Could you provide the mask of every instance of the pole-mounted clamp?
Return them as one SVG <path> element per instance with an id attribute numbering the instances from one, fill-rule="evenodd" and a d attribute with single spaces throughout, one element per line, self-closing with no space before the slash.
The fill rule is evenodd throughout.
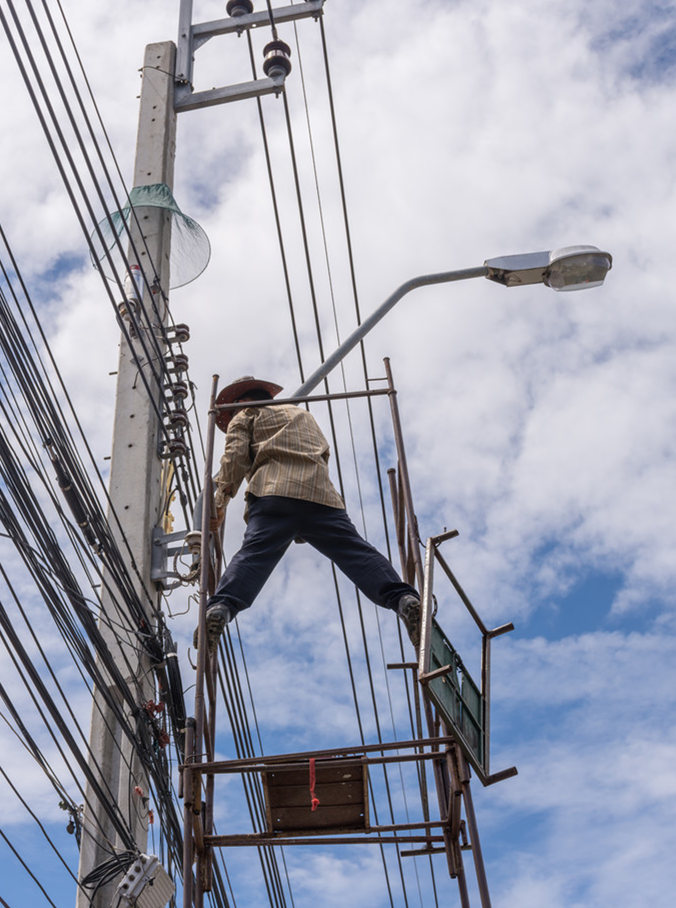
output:
<path id="1" fill-rule="evenodd" d="M 167 534 L 163 532 L 161 527 L 155 526 L 152 533 L 151 579 L 164 590 L 172 590 L 184 584 L 192 584 L 197 580 L 198 574 L 197 568 L 199 553 L 199 544 L 195 545 L 194 532 L 179 531 Z M 192 554 L 194 560 L 188 573 L 181 573 L 178 569 L 178 558 L 185 553 Z"/>

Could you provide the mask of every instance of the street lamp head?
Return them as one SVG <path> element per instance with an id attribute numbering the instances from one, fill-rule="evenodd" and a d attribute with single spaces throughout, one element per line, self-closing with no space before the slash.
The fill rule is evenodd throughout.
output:
<path id="1" fill-rule="evenodd" d="M 592 288 L 603 284 L 606 275 L 612 266 L 612 257 L 608 252 L 603 252 L 596 247 L 581 245 L 561 248 L 550 253 L 550 264 L 544 275 L 544 283 L 553 289 L 560 291 L 567 291 Z"/>
<path id="2" fill-rule="evenodd" d="M 572 290 L 585 289 L 601 285 L 612 264 L 612 256 L 594 246 L 580 246 L 562 247 L 558 250 L 506 256 L 490 259 L 484 262 L 487 278 L 507 286 L 520 286 L 538 283 L 543 283 L 555 290 Z"/>

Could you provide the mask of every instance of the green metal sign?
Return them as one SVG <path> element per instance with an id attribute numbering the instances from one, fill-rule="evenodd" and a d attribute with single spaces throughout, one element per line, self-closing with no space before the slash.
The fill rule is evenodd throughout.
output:
<path id="1" fill-rule="evenodd" d="M 443 720 L 457 737 L 467 759 L 482 776 L 487 774 L 485 747 L 485 710 L 480 690 L 475 683 L 464 666 L 460 657 L 436 621 L 432 620 L 429 674 L 448 666 L 448 671 L 430 679 L 427 683 L 428 692 Z"/>

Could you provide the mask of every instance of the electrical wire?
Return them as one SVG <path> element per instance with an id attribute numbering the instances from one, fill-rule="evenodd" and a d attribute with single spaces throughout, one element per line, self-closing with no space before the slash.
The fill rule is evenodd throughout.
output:
<path id="1" fill-rule="evenodd" d="M 4 831 L 0 827 L 0 835 L 23 867 L 38 887 L 49 904 L 54 908 L 58 908 L 58 906 L 52 901 L 44 887 L 37 877 L 19 853 L 7 836 Z"/>
<path id="2" fill-rule="evenodd" d="M 313 305 L 313 310 L 315 321 L 317 340 L 321 358 L 324 358 L 320 323 L 316 295 L 314 288 L 313 270 L 310 257 L 303 211 L 303 203 L 301 198 L 294 142 L 291 128 L 288 104 L 284 92 L 284 101 L 291 160 L 293 169 L 297 195 L 297 203 L 303 240 L 303 247 L 305 255 L 307 278 Z M 373 685 L 372 671 L 368 654 L 368 649 L 366 648 L 367 668 L 371 690 L 373 707 L 375 712 L 379 740 L 382 740 L 377 713 L 377 707 Z M 290 303 L 292 319 L 292 326 L 294 337 L 297 342 L 297 332 L 288 276 L 285 267 L 285 277 Z M 272 177 L 272 170 L 269 158 L 266 153 L 268 173 L 274 200 L 275 198 L 274 187 Z M 279 221 L 277 217 L 276 222 L 278 227 L 280 246 L 284 263 L 285 257 L 283 240 L 279 226 Z M 361 605 L 359 604 L 360 618 L 365 647 L 366 639 L 361 610 Z M 371 412 L 372 433 L 374 442 L 374 449 L 377 459 L 377 445 L 373 428 L 373 417 Z M 379 480 L 381 499 L 381 507 L 384 512 L 384 496 L 382 490 L 382 481 Z M 264 145 L 267 150 L 267 141 L 265 135 L 265 127 L 261 117 L 261 125 L 264 138 Z M 389 791 L 389 784 L 386 776 L 386 786 L 388 790 L 388 797 L 390 804 L 390 810 L 392 813 L 392 803 Z M 334 444 L 334 450 L 338 453 L 339 448 L 336 442 L 335 428 L 333 432 Z M 401 862 L 399 862 L 400 872 L 404 889 L 404 898 L 406 898 Z M 342 480 L 340 476 L 340 467 L 339 454 L 337 453 L 340 485 L 342 489 Z M 359 709 L 355 692 L 355 706 L 359 717 Z M 354 269 L 351 261 L 352 275 L 354 281 Z M 300 358 L 300 351 L 297 344 L 297 354 Z M 325 248 L 325 252 L 328 267 L 328 256 Z M 348 652 L 348 662 L 349 660 L 349 647 L 345 646 Z M 385 530 L 387 538 L 387 526 L 385 521 Z M 273 204 L 276 211 L 276 200 Z M 299 368 L 302 374 L 302 363 Z M 392 901 L 392 894 L 390 889 L 390 898 Z M 231 725 L 233 720 L 231 715 Z"/>
<path id="3" fill-rule="evenodd" d="M 15 310 L 23 321 L 24 331 L 19 328 L 4 293 L 0 292 L 0 318 L 2 326 L 0 341 L 5 358 L 26 398 L 27 407 L 32 411 L 33 418 L 41 428 L 42 445 L 58 443 L 59 458 L 67 465 L 67 472 L 77 475 L 80 492 L 86 501 L 85 510 L 94 511 L 99 508 L 98 516 L 89 515 L 97 522 L 99 533 L 107 535 L 108 549 L 111 553 L 115 546 L 110 532 L 105 529 L 106 521 L 98 503 L 99 499 L 85 478 L 86 472 L 74 443 L 67 440 L 64 431 L 66 420 L 51 381 L 45 372 L 39 352 L 24 312 L 26 308 L 30 311 L 41 337 L 42 347 L 47 353 L 70 408 L 80 439 L 88 454 L 101 488 L 105 489 L 103 480 L 65 387 L 64 382 L 42 330 L 33 304 L 1 226 L 0 235 L 9 254 L 11 265 L 24 292 L 19 299 L 9 273 L 0 257 L 0 268 L 12 295 Z M 122 532 L 121 537 L 126 547 L 132 569 L 139 580 L 141 578 L 126 537 Z M 118 530 L 122 530 L 119 519 L 106 493 L 110 513 L 117 524 Z M 30 433 L 22 413 L 21 422 L 25 429 L 24 437 L 29 439 Z M 7 424 L 16 432 L 17 422 L 12 418 Z M 127 573 L 126 569 L 118 578 L 124 583 Z M 115 554 L 118 566 L 122 564 L 121 555 Z M 30 339 L 34 354 L 30 352 L 26 338 Z M 6 394 L 11 389 L 10 383 L 5 381 Z"/>
<path id="4" fill-rule="evenodd" d="M 295 188 L 302 242 L 305 258 L 307 280 L 312 302 L 317 340 L 321 360 L 325 360 L 321 326 L 309 247 L 296 153 L 289 105 L 286 90 L 282 95 L 284 107 L 291 164 Z M 377 703 L 374 690 L 372 673 L 360 597 L 357 593 L 357 605 L 362 631 L 362 638 L 371 693 L 371 697 L 377 731 L 378 740 L 382 742 Z M 340 453 L 331 404 L 330 403 L 328 409 L 340 492 L 344 495 Z M 382 770 L 385 783 L 392 822 L 395 822 L 386 766 Z M 397 859 L 405 904 L 408 904 L 405 881 L 399 853 L 397 851 Z M 389 876 L 384 850 L 381 851 L 390 900 L 393 906 L 393 897 L 389 882 Z M 329 393 L 328 378 L 324 378 L 325 392 Z M 377 807 L 374 800 L 373 807 L 377 823 Z M 317 184 L 315 192 L 319 192 Z"/>
<path id="5" fill-rule="evenodd" d="M 39 516 L 41 509 L 32 493 L 31 487 L 22 476 L 14 457 L 13 449 L 3 443 L 4 436 L 0 433 L 0 460 L 7 489 L 11 490 L 34 534 L 44 539 L 48 533 L 46 526 L 40 526 Z M 40 585 L 48 603 L 56 602 L 55 588 L 50 586 L 44 566 L 35 557 L 35 549 L 26 542 L 20 526 L 13 515 L 7 499 L 3 493 L 0 497 L 2 518 L 11 536 Z M 77 585 L 67 570 L 54 539 L 49 545 L 49 572 L 59 574 L 63 577 L 62 586 L 68 594 L 71 605 L 75 606 L 95 643 L 95 649 L 105 656 L 107 648 L 97 636 L 98 632 L 88 609 L 82 609 L 84 598 L 75 593 Z M 79 654 L 82 664 L 87 665 L 93 677 L 97 678 L 100 689 L 106 691 L 108 686 L 96 669 L 96 664 L 82 647 L 77 634 L 74 638 L 67 614 L 57 610 L 55 617 L 70 638 L 70 649 Z M 125 716 L 118 713 L 118 720 L 131 736 L 136 750 L 143 754 L 144 748 L 134 732 L 127 724 Z M 126 699 L 136 710 L 139 697 L 127 690 Z M 82 765 L 82 761 L 72 740 L 67 741 L 71 750 Z M 33 668 L 26 664 L 26 654 L 18 650 L 33 679 L 35 677 Z M 174 837 L 180 840 L 181 832 L 178 823 L 174 823 Z M 118 687 L 124 694 L 126 687 L 122 677 L 118 675 Z M 99 800 L 105 803 L 111 800 L 111 794 L 104 797 L 99 792 Z M 115 678 L 116 667 L 114 663 L 107 665 Z M 39 690 L 41 697 L 48 703 L 43 690 Z M 111 699 L 109 705 L 116 708 L 115 700 Z M 16 640 L 12 640 L 13 646 L 17 649 Z M 49 705 L 54 717 L 54 708 Z M 44 409 L 44 400 L 40 403 Z"/>
<path id="6" fill-rule="evenodd" d="M 257 96 L 256 101 L 268 179 L 268 183 L 271 195 L 276 232 L 279 248 L 293 338 L 300 380 L 304 382 L 304 373 L 297 325 L 294 307 L 286 249 L 282 231 L 278 199 L 273 174 L 270 150 L 261 99 Z M 247 38 L 250 61 L 253 79 L 257 78 L 251 33 L 247 30 Z"/>
<path id="7" fill-rule="evenodd" d="M 113 881 L 122 874 L 126 873 L 137 858 L 138 854 L 135 850 L 127 850 L 116 855 L 108 861 L 104 862 L 93 870 L 82 879 L 82 886 L 87 889 L 92 889 L 92 901 L 99 890 L 109 883 Z"/>
<path id="8" fill-rule="evenodd" d="M 24 808 L 30 815 L 42 833 L 47 842 L 56 855 L 68 874 L 78 886 L 79 885 L 77 877 L 72 871 L 61 851 L 57 847 L 48 833 L 44 825 L 26 801 L 21 795 L 17 788 L 3 768 L 0 765 L 0 773 Z"/>
<path id="9" fill-rule="evenodd" d="M 99 555 L 108 556 L 106 587 L 110 587 L 111 583 L 121 585 L 124 590 L 127 574 L 126 565 L 115 554 L 109 545 L 113 538 L 109 536 L 106 538 L 104 537 L 99 549 Z M 71 480 L 73 480 L 74 464 L 75 462 L 72 457 L 68 460 L 69 466 L 67 470 L 63 468 L 63 462 L 59 459 L 52 458 L 52 466 L 56 469 L 60 476 L 62 487 L 72 488 Z M 44 88 L 36 72 L 35 62 L 26 45 L 25 36 L 19 25 L 13 5 L 11 5 L 11 11 L 14 18 L 15 24 L 18 28 L 20 37 L 24 43 L 24 47 L 28 52 L 28 58 L 33 68 L 33 71 L 36 76 L 36 80 L 42 89 L 44 94 Z M 19 369 L 19 362 L 15 357 L 12 363 L 14 374 L 22 377 L 24 390 L 30 389 L 31 384 L 26 382 L 25 379 L 27 372 L 30 374 L 30 370 L 25 370 L 22 365 Z M 36 396 L 31 391 L 29 407 L 33 412 L 33 416 L 37 423 L 44 425 L 44 419 L 39 418 L 40 407 L 36 406 Z M 19 486 L 16 481 L 16 476 L 6 472 L 6 478 L 9 483 L 11 488 L 15 490 L 15 500 L 21 501 L 21 496 L 18 494 Z M 178 839 L 179 843 L 181 836 L 181 830 L 177 822 L 173 822 L 174 829 L 173 834 L 174 843 Z M 62 434 L 58 432 L 54 433 L 54 425 L 58 426 L 58 418 L 53 418 L 50 435 L 56 434 L 58 438 L 62 440 Z M 36 108 L 43 124 L 48 140 L 50 139 L 46 125 L 45 117 L 40 112 L 37 103 Z M 25 666 L 34 681 L 35 681 L 35 674 L 31 664 L 26 664 L 25 653 L 23 653 Z M 44 429 L 41 432 L 43 444 L 53 444 L 53 438 L 47 438 Z M 56 153 L 55 145 L 51 141 L 51 146 L 64 177 L 65 173 Z M 77 757 L 77 748 L 71 738 L 68 742 L 73 753 Z M 48 99 L 45 99 L 46 108 L 54 120 L 53 109 L 49 103 Z M 135 742 L 135 749 L 143 754 L 143 750 L 138 739 L 134 738 Z M 81 493 L 85 487 L 76 481 L 82 477 L 75 476 L 75 482 Z M 165 817 L 164 827 L 168 827 L 172 825 L 171 817 Z M 10 511 L 9 507 L 5 507 L 5 517 L 11 522 Z M 8 35 L 16 55 L 17 51 L 17 45 L 13 41 L 11 35 Z M 73 586 L 69 579 L 64 585 L 64 588 L 71 590 Z M 26 70 L 19 61 L 17 54 L 17 59 L 25 79 L 26 79 Z M 38 459 L 33 455 L 30 460 L 35 467 L 37 465 Z M 24 506 L 24 518 L 30 517 L 32 527 L 34 523 Z M 95 646 L 95 650 L 100 654 L 104 652 L 104 648 L 100 646 Z M 134 734 L 124 720 L 122 724 L 130 734 Z M 3 16 L 2 21 L 7 33 L 8 25 L 7 19 Z M 59 129 L 57 121 L 57 134 L 63 143 L 63 135 Z M 160 790 L 160 811 L 164 808 L 162 794 Z M 100 523 L 99 529 L 108 527 L 104 519 Z M 118 832 L 123 838 L 125 834 L 124 828 L 119 828 Z M 40 395 L 42 408 L 44 409 L 44 405 L 45 395 Z M 77 207 L 71 190 L 71 199 L 77 212 Z M 86 534 L 90 543 L 93 541 L 94 537 L 90 534 Z M 150 757 L 151 772 L 156 768 L 152 765 L 154 761 Z M 45 701 L 45 690 L 40 690 L 39 692 Z M 32 551 L 31 547 L 24 545 L 24 551 Z M 73 498 L 70 504 L 77 504 L 78 498 Z M 161 780 L 164 771 L 158 775 L 155 771 L 155 775 Z M 76 180 L 80 189 L 84 192 L 81 182 Z M 68 155 L 66 155 L 68 161 L 72 164 L 72 158 Z M 84 231 L 84 224 L 80 215 L 80 221 Z M 11 458 L 7 457 L 4 463 L 9 463 Z M 135 699 L 131 696 L 127 695 L 126 700 Z M 99 798 L 104 802 L 111 799 L 107 798 Z M 184 505 L 189 499 L 184 495 Z M 153 641 L 147 640 L 145 642 L 146 646 Z M 88 206 L 90 215 L 92 215 L 91 206 Z M 11 641 L 16 648 L 16 639 Z M 62 456 L 64 450 L 61 446 L 60 453 Z M 5 269 L 5 278 L 9 278 Z M 35 93 L 32 100 L 36 101 Z M 83 516 L 79 511 L 77 516 Z M 173 850 L 180 851 L 180 847 Z M 52 553 L 55 550 L 52 544 Z M 99 539 L 101 539 L 101 533 L 99 533 Z M 63 734 L 63 727 L 60 729 Z M 30 93 L 30 85 L 28 85 L 29 91 Z M 70 191 L 70 186 L 66 186 Z M 185 480 L 185 470 L 183 477 Z M 77 522 L 82 524 L 82 520 Z M 132 672 L 129 677 L 133 677 Z M 152 360 L 150 356 L 147 359 Z M 194 481 L 193 483 L 193 492 L 194 490 Z M 90 632 L 92 631 L 92 627 L 90 627 Z M 64 630 L 63 624 L 61 629 Z M 67 183 L 67 179 L 63 181 Z M 54 450 L 53 446 L 50 450 Z M 37 468 L 39 473 L 39 465 Z M 169 832 L 173 831 L 169 828 Z M 50 409 L 48 404 L 47 409 Z M 21 423 L 24 423 L 22 418 Z M 149 762 L 147 757 L 146 762 Z"/>
<path id="10" fill-rule="evenodd" d="M 112 587 L 121 587 L 125 591 L 122 593 L 126 608 L 121 612 L 126 620 L 129 613 L 128 606 L 134 602 L 133 598 L 128 602 L 129 589 L 125 588 L 126 562 L 115 552 L 110 541 L 113 538 L 106 535 L 107 524 L 104 516 L 100 520 L 94 505 L 98 498 L 92 495 L 81 474 L 81 466 L 70 449 L 69 443 L 59 436 L 55 444 L 59 459 L 51 463 L 56 470 L 59 463 L 63 470 L 64 482 L 73 482 L 86 507 L 85 512 L 88 518 L 93 514 L 96 515 L 91 525 L 96 540 L 98 540 L 102 546 L 102 556 L 106 559 L 107 577 L 113 576 L 105 581 L 109 592 Z M 232 728 L 238 742 L 238 753 L 253 753 L 253 743 L 235 657 L 232 651 L 225 658 L 226 680 L 220 679 L 222 693 L 226 700 Z M 286 118 L 289 151 L 296 189 L 302 243 L 305 257 L 307 283 L 310 289 L 313 315 L 315 321 L 316 340 L 320 356 L 324 360 L 324 343 L 322 338 L 321 319 L 315 290 L 314 268 L 308 242 L 304 211 L 304 201 L 301 194 L 298 164 L 286 91 L 283 92 L 284 113 Z M 86 217 L 95 222 L 93 207 L 90 203 L 83 182 L 77 178 L 77 167 L 73 159 L 67 152 L 64 157 L 75 174 L 75 184 L 84 199 L 84 209 L 80 209 L 64 165 L 47 124 L 47 120 L 31 88 L 28 88 L 65 184 L 84 233 L 88 237 Z M 257 102 L 300 377 L 303 379 L 303 365 L 297 329 L 288 264 L 286 259 L 285 244 L 281 229 L 276 195 L 273 180 L 271 159 L 260 101 Z M 342 197 L 351 276 L 354 288 L 355 312 L 359 323 L 359 308 L 341 165 L 339 156 L 337 129 L 328 66 L 323 20 L 320 19 L 327 82 L 329 90 L 332 124 L 334 130 L 336 157 L 340 176 L 341 198 Z M 267 849 L 271 854 L 261 853 L 262 866 L 268 888 L 268 895 L 272 904 L 286 905 L 282 882 L 276 862 L 273 860 L 274 849 Z M 56 125 L 56 136 L 65 148 L 64 133 L 59 129 L 52 105 L 50 104 L 48 95 L 47 96 L 33 56 L 27 46 L 24 33 L 20 26 L 12 3 L 9 4 L 19 36 L 23 40 L 24 50 L 38 85 L 42 89 L 44 106 Z M 363 743 L 364 735 L 337 577 L 333 567 L 335 585 L 358 724 Z M 382 741 L 380 724 L 370 657 L 367 646 L 366 633 L 361 603 L 357 596 L 359 614 L 371 695 L 372 706 L 379 740 Z M 69 104 L 55 70 L 51 54 L 39 28 L 35 13 L 29 1 L 26 2 L 64 105 L 70 111 Z M 379 456 L 370 398 L 368 401 L 371 422 L 372 438 L 383 514 L 383 522 L 389 552 L 387 519 L 385 515 L 384 494 L 380 476 Z M 146 339 L 143 335 L 141 346 L 143 355 L 147 358 L 144 364 L 148 366 L 153 380 L 164 381 L 163 373 L 160 370 L 163 368 L 157 355 L 157 349 L 154 354 L 150 347 L 144 346 Z M 71 577 L 66 578 L 60 568 L 56 570 L 56 576 L 60 577 L 63 590 L 70 590 L 78 604 L 80 617 L 88 626 L 88 635 L 95 638 L 95 634 L 90 633 L 88 614 L 92 613 L 86 605 L 83 611 L 84 597 L 78 602 Z M 198 485 L 193 469 L 194 459 L 183 467 L 184 471 L 180 478 L 185 499 L 184 506 Z M 54 613 L 58 626 L 60 622 L 65 637 L 76 642 L 80 658 L 82 656 L 82 637 L 73 637 L 73 627 L 65 622 L 63 616 L 56 607 Z M 252 813 L 252 821 L 260 822 L 262 808 L 261 793 L 253 787 L 247 793 L 250 800 L 250 809 Z M 339 451 L 332 410 L 329 406 L 333 444 L 339 474 L 339 486 L 343 492 L 343 483 Z M 7 481 L 16 501 L 26 487 L 15 474 L 7 471 Z M 125 726 L 135 748 L 139 747 L 141 751 L 148 750 L 148 742 L 143 742 L 138 737 L 139 729 L 133 730 L 130 725 Z M 18 45 L 13 41 L 8 30 L 8 23 L 0 10 L 0 16 L 26 81 L 28 71 L 19 60 L 17 51 Z M 25 371 L 21 363 L 14 363 L 19 375 L 24 375 L 23 384 L 31 392 L 31 408 L 35 416 L 37 402 L 30 384 L 25 382 Z M 31 452 L 26 444 L 24 452 L 38 473 L 41 467 L 37 450 L 34 446 Z M 52 428 L 60 421 L 56 413 L 50 413 L 47 421 L 37 420 L 42 425 L 40 435 L 45 436 L 48 422 Z M 322 232 L 324 236 L 325 265 L 329 273 L 331 296 L 333 299 L 332 283 L 330 278 L 330 263 L 322 216 Z M 269 18 L 274 40 L 278 37 L 271 1 L 267 0 Z M 100 202 L 104 200 L 98 184 L 98 178 L 88 162 L 87 166 Z M 79 143 L 80 150 L 85 155 L 84 144 L 79 129 L 73 117 L 70 121 Z M 22 518 L 37 530 L 34 512 L 24 509 Z M 219 873 L 216 874 L 220 880 L 219 893 L 216 898 L 221 900 L 216 903 L 228 903 L 222 879 Z M 175 846 L 181 834 L 180 825 L 177 820 L 171 839 Z M 383 856 L 385 875 L 392 905 L 394 903 L 386 862 Z M 166 809 L 169 802 L 164 799 L 166 792 L 157 792 L 162 810 Z M 162 761 L 145 755 L 154 772 Z M 16 523 L 11 516 L 9 505 L 5 506 L 5 515 L 13 529 Z M 362 344 L 362 359 L 363 359 L 365 382 L 368 384 L 368 374 L 363 344 Z M 136 635 L 138 645 L 139 639 L 139 628 L 132 623 L 129 624 L 128 631 Z M 163 818 L 163 825 L 171 826 L 173 821 L 171 811 Z M 389 784 L 385 773 L 385 785 L 388 793 L 390 811 L 393 817 Z M 97 868 L 103 877 L 108 872 L 112 872 L 112 862 L 105 869 Z M 401 871 L 401 861 L 399 862 L 403 894 L 407 905 L 404 879 Z M 175 676 L 173 680 L 167 680 L 167 687 L 178 688 Z M 96 641 L 94 648 L 97 653 L 103 652 L 101 641 Z M 317 201 L 321 209 L 321 200 L 318 193 L 317 174 L 315 169 L 315 184 L 317 189 Z M 140 732 L 147 735 L 149 726 L 142 722 Z M 128 342 L 130 342 L 129 333 L 124 325 L 120 325 Z M 33 681 L 32 662 L 25 668 Z M 359 496 L 362 519 L 365 520 L 363 503 L 361 501 L 361 490 Z M 180 855 L 177 854 L 175 847 L 172 852 L 180 868 Z M 159 767 L 159 778 L 164 779 L 165 768 Z M 335 300 L 333 300 L 334 321 L 337 329 Z M 152 646 L 155 639 L 151 636 L 144 642 Z M 260 733 L 255 719 L 258 742 L 261 747 Z M 53 542 L 48 547 L 51 554 L 56 549 Z M 24 550 L 31 551 L 32 547 L 26 541 Z M 46 9 L 51 24 L 53 21 L 43 0 L 43 7 Z M 12 647 L 15 647 L 17 641 L 9 636 Z M 160 656 L 166 650 L 158 643 Z M 357 469 L 356 456 L 354 452 L 354 440 L 353 440 L 353 458 Z M 32 563 L 38 571 L 38 562 L 33 558 Z M 109 626 L 114 627 L 115 621 L 109 618 Z M 161 409 L 157 410 L 157 416 L 161 419 L 162 415 Z M 148 313 L 143 313 L 149 324 L 150 317 Z M 73 85 L 75 87 L 72 73 L 68 72 Z M 141 359 L 138 360 L 139 370 L 141 371 Z M 247 684 L 252 697 L 247 673 Z M 42 573 L 42 583 L 44 588 L 44 571 Z M 253 58 L 249 42 L 253 70 Z M 324 382 L 328 392 L 328 380 Z M 305 98 L 306 113 L 307 113 L 307 98 Z M 130 693 L 130 699 L 134 701 L 134 696 Z M 137 620 L 141 615 L 134 613 Z M 158 780 L 152 774 L 156 785 Z M 177 701 L 179 699 L 177 691 L 175 693 Z M 118 277 L 118 284 L 121 290 L 121 284 Z M 141 374 L 145 382 L 145 373 Z M 137 607 L 132 605 L 132 612 Z M 141 328 L 140 323 L 134 327 Z M 287 873 L 287 884 L 290 892 Z M 30 79 L 26 82 L 29 87 Z M 60 3 L 58 4 L 63 15 Z M 112 303 L 112 294 L 109 294 Z M 382 648 L 382 637 L 381 648 Z"/>
<path id="11" fill-rule="evenodd" d="M 352 245 L 342 169 L 331 81 L 328 63 L 328 56 L 323 18 L 320 18 L 321 35 L 332 127 L 334 138 L 335 154 L 339 180 L 341 200 L 344 218 L 345 236 L 347 244 L 350 275 L 352 284 L 357 322 L 360 323 L 359 305 L 352 249 Z M 385 536 L 388 554 L 390 553 L 390 547 L 378 447 L 375 430 L 372 402 L 369 397 L 368 406 L 374 456 Z M 359 607 L 365 654 L 367 661 L 367 671 L 371 688 L 374 713 L 377 726 L 379 726 L 378 713 L 373 686 L 373 681 L 362 615 Z M 410 694 L 408 685 L 404 684 L 409 704 L 409 719 L 414 735 L 416 729 L 410 704 Z M 362 360 L 366 385 L 369 381 L 364 345 L 361 341 Z M 385 670 L 382 636 L 380 632 L 380 615 L 376 614 L 377 618 L 383 666 Z M 394 822 L 392 802 L 386 772 L 385 779 L 392 820 Z M 314 153 L 312 157 L 317 191 L 319 193 Z M 406 896 L 401 861 L 399 861 L 400 873 L 404 890 L 404 899 Z M 392 705 L 388 680 L 386 683 L 391 715 Z M 323 231 L 323 219 L 321 215 L 321 202 L 317 200 L 320 207 L 320 218 Z M 360 493 L 360 504 L 363 520 L 363 506 Z M 378 728 L 378 739 L 382 740 L 379 727 Z M 430 867 L 433 876 L 434 871 L 430 859 Z M 356 464 L 353 441 L 353 456 Z M 436 893 L 436 886 L 433 878 L 433 886 Z M 325 245 L 325 256 L 329 256 Z M 399 633 L 401 646 L 401 630 Z M 304 87 L 304 81 L 301 74 L 301 78 Z M 308 130 L 310 128 L 308 115 Z M 311 147 L 313 141 L 310 135 Z M 300 47 L 298 53 L 300 59 Z"/>
<path id="12" fill-rule="evenodd" d="M 322 202 L 321 198 L 312 130 L 309 113 L 307 96 L 297 29 L 294 22 L 297 52 L 301 75 L 300 75 L 313 172 L 324 252 L 336 333 L 336 341 L 340 344 L 335 296 L 334 294 Z M 325 40 L 323 40 L 324 57 L 334 139 L 343 207 L 345 231 L 347 241 L 348 255 L 358 323 L 359 323 L 359 310 L 353 261 L 351 251 L 351 241 L 338 144 L 337 132 Z M 355 442 L 350 414 L 350 402 L 346 401 L 353 459 L 357 473 L 357 488 L 362 520 L 365 529 L 365 515 L 358 470 Z M 378 739 L 382 740 L 375 698 L 371 668 L 362 613 L 360 608 L 360 615 L 367 667 L 377 728 Z M 379 486 L 382 503 L 384 497 L 378 462 L 377 444 L 374 431 L 372 410 L 370 406 L 373 445 L 378 469 Z M 391 798 L 386 772 L 384 773 L 392 822 L 394 822 Z M 391 717 L 393 711 L 388 678 L 386 672 L 385 677 Z M 381 651 L 383 653 L 383 642 L 380 627 L 380 616 L 376 613 Z M 387 522 L 384 523 L 389 555 L 389 539 L 387 539 Z M 345 375 L 343 370 L 343 386 L 346 391 Z M 385 660 L 383 655 L 382 662 L 384 667 Z"/>
<path id="13" fill-rule="evenodd" d="M 221 639 L 221 660 L 224 666 L 224 671 L 219 666 L 218 677 L 219 684 L 233 734 L 236 751 L 239 758 L 255 755 L 250 728 L 232 641 L 232 637 L 229 631 Z M 276 906 L 285 906 L 286 902 L 276 857 L 275 847 L 271 846 L 259 846 L 257 850 L 270 903 Z M 261 784 L 259 778 L 243 773 L 241 779 L 253 828 L 259 831 L 265 827 L 265 802 Z"/>
<path id="14" fill-rule="evenodd" d="M 37 66 L 35 58 L 13 5 L 9 0 L 9 5 L 17 33 L 42 98 L 42 106 L 28 76 L 28 72 L 19 56 L 18 47 L 10 31 L 8 22 L 0 10 L 0 16 L 39 118 L 93 257 L 95 254 L 84 219 L 86 214 L 90 219 L 100 244 L 105 248 L 89 198 L 49 96 Z M 153 402 L 155 398 L 154 387 L 162 387 L 162 382 L 171 380 L 155 331 L 150 329 L 156 321 L 163 333 L 163 341 L 168 342 L 162 327 L 162 316 L 157 310 L 154 293 L 148 294 L 155 308 L 154 322 L 140 300 L 147 328 L 143 328 L 132 316 L 132 333 L 142 347 L 143 361 L 137 357 L 130 333 L 117 312 L 117 304 L 105 279 L 104 288 L 116 310 L 116 317 L 131 351 L 136 358 L 140 377 Z M 25 0 L 56 87 L 63 104 L 67 122 L 71 124 L 75 139 L 99 202 L 105 207 L 104 196 L 62 83 L 30 0 Z M 88 130 L 109 188 L 118 205 L 118 211 L 122 207 L 102 155 L 100 147 L 76 84 L 70 65 L 52 18 L 48 12 L 48 19 L 65 68 Z M 180 475 L 190 480 L 192 496 L 181 495 L 183 508 L 195 494 L 196 482 L 193 465 L 184 461 Z M 66 163 L 84 203 L 84 212 L 80 209 L 67 173 Z M 138 251 L 134 245 L 134 237 L 129 233 L 128 238 L 131 243 L 131 251 L 139 258 Z M 128 261 L 120 243 L 119 250 L 128 271 Z M 121 277 L 116 276 L 118 291 L 123 292 Z M 65 165 L 57 149 L 57 142 L 61 145 Z M 154 345 L 154 353 L 146 345 L 149 338 Z M 146 378 L 145 369 L 151 370 L 150 381 Z M 47 124 L 51 120 L 55 140 Z M 155 363 L 161 366 L 161 374 L 155 370 Z M 128 203 L 128 194 L 125 188 L 124 193 Z M 163 415 L 157 410 L 159 420 Z"/>

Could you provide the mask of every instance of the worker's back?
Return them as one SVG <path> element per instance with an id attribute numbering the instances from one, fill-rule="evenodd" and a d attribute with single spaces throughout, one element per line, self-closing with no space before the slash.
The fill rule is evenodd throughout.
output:
<path id="1" fill-rule="evenodd" d="M 275 495 L 306 500 L 337 508 L 344 508 L 344 502 L 331 482 L 328 471 L 329 445 L 313 416 L 305 409 L 289 404 L 282 404 L 263 407 L 249 407 L 237 413 L 229 425 L 226 449 L 231 443 L 241 448 L 245 441 L 249 446 L 250 468 L 246 476 L 250 493 L 258 496 Z"/>

